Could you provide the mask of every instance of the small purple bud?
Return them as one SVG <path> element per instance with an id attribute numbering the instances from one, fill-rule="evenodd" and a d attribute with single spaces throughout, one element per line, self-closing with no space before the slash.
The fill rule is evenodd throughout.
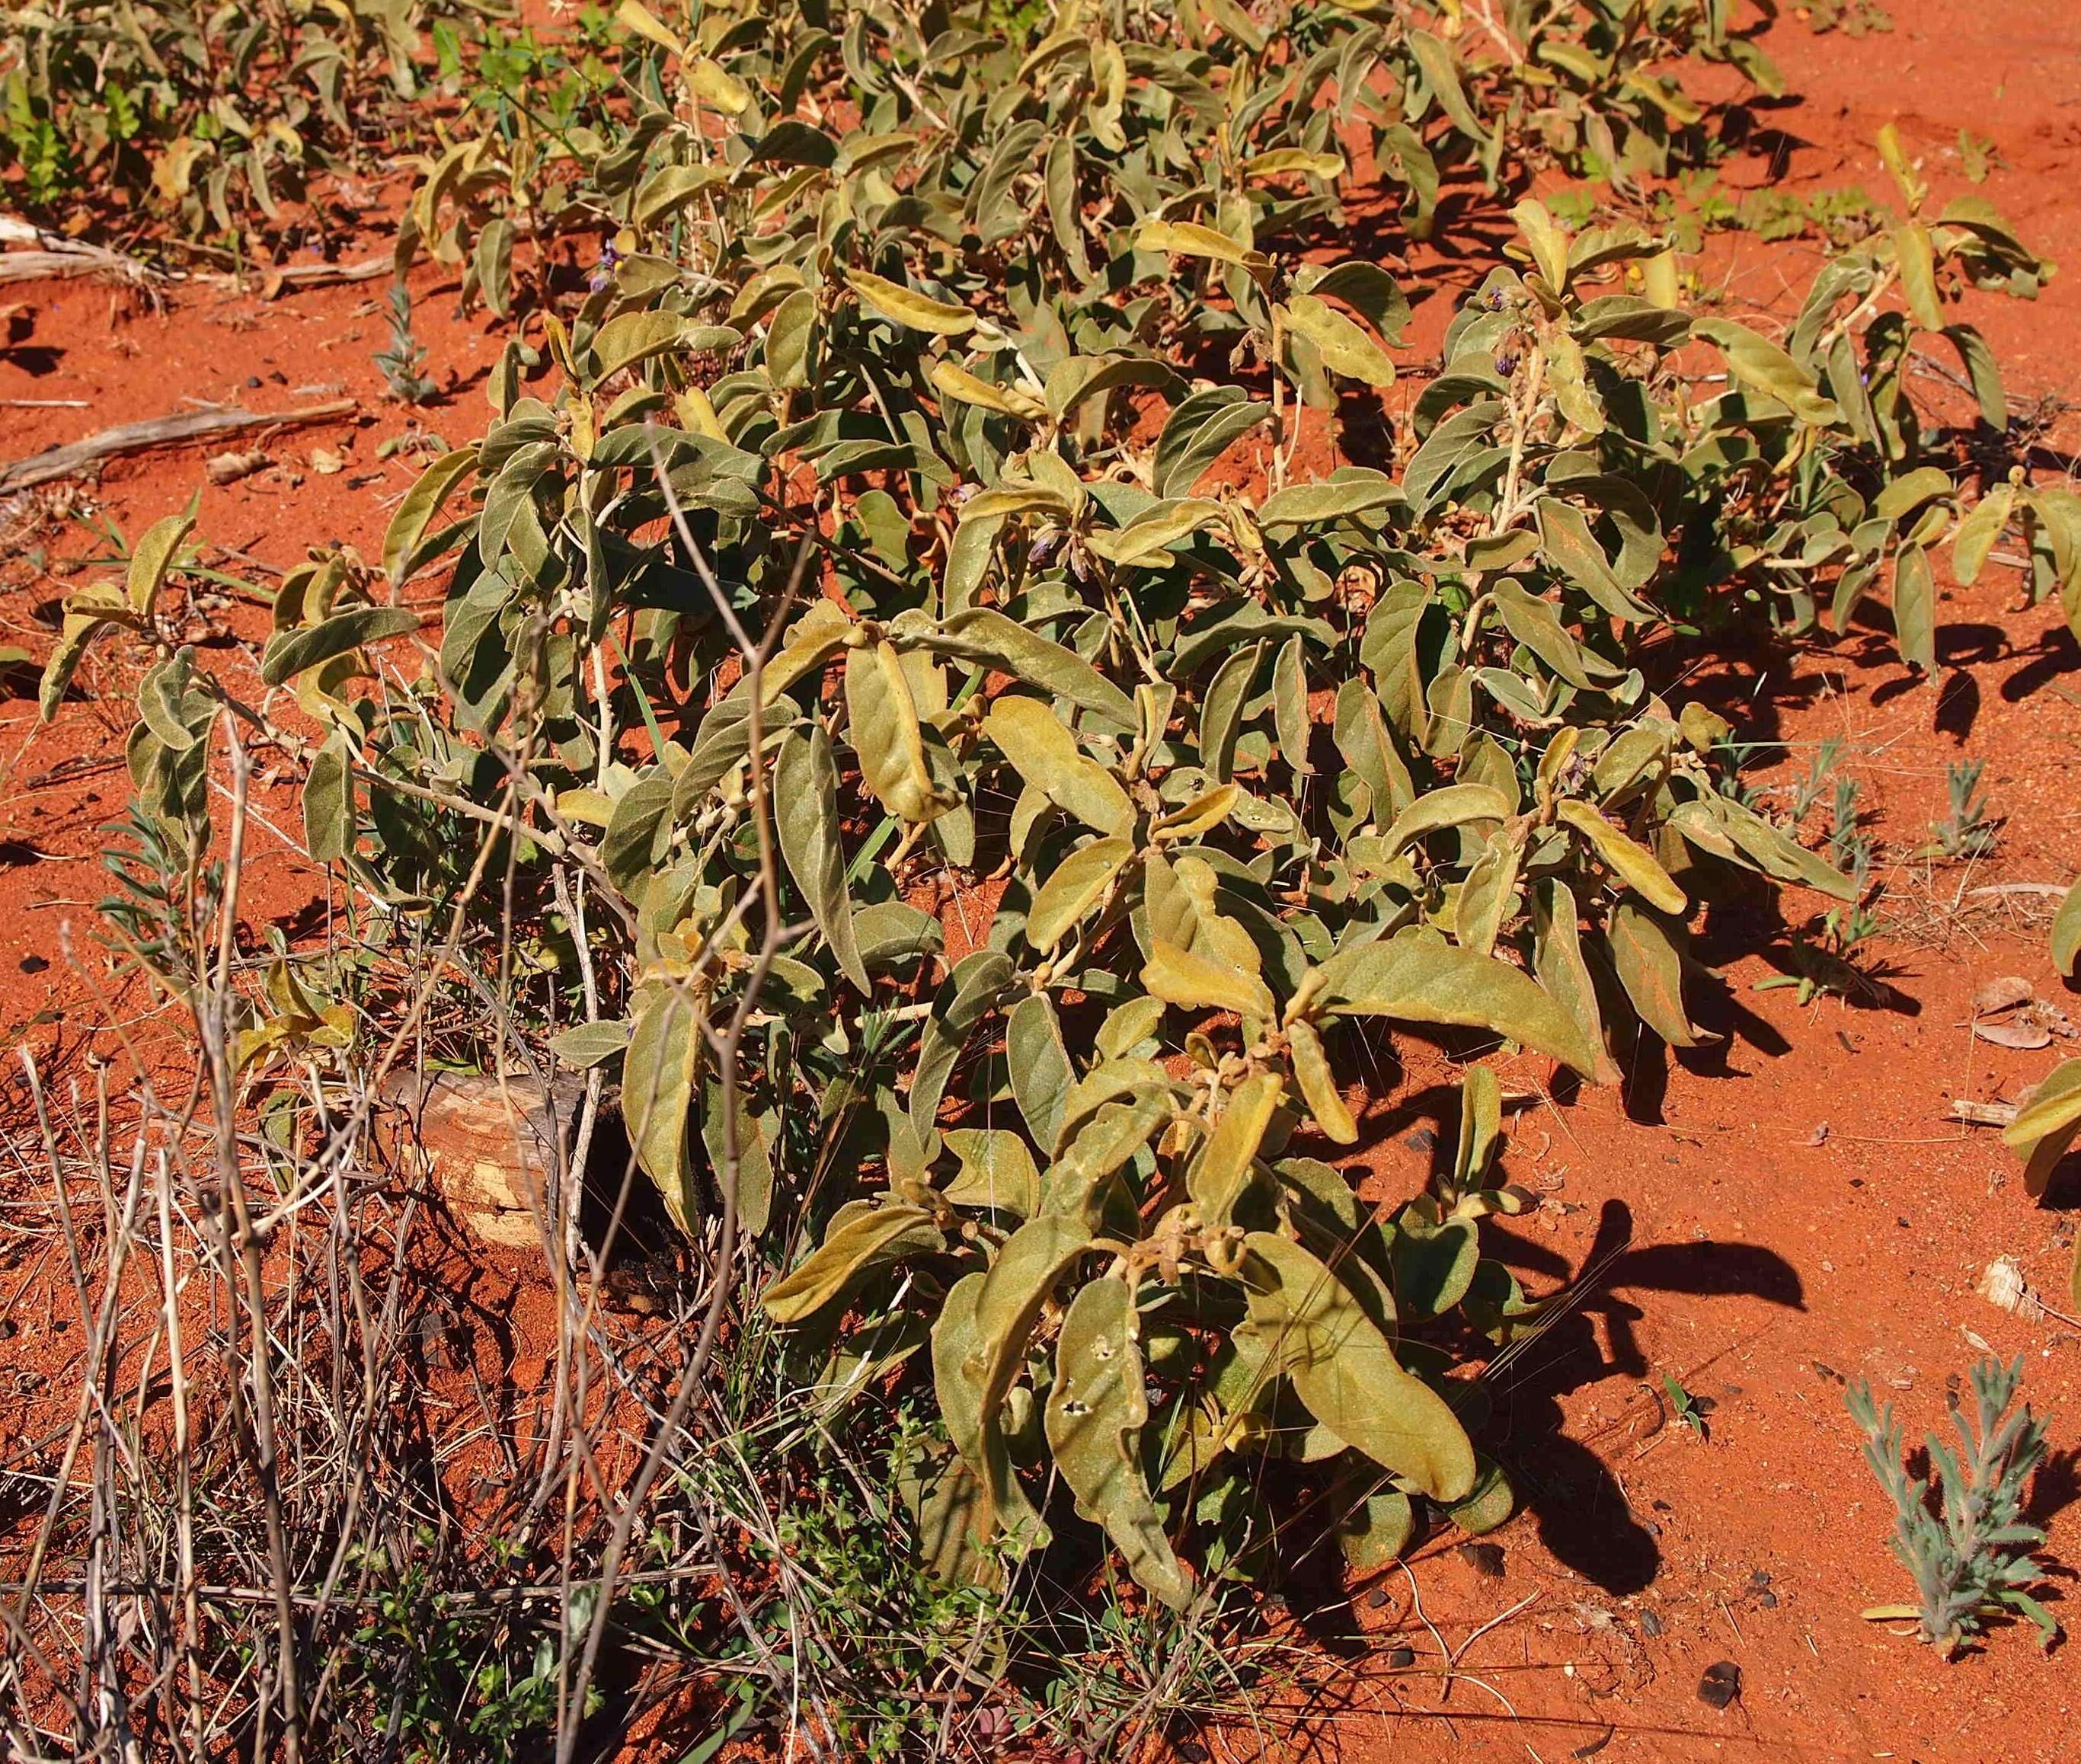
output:
<path id="1" fill-rule="evenodd" d="M 1513 355 L 1505 352 L 1499 352 L 1495 358 L 1494 365 L 1498 374 L 1507 378 L 1514 373 L 1517 366 L 1517 358 Z"/>

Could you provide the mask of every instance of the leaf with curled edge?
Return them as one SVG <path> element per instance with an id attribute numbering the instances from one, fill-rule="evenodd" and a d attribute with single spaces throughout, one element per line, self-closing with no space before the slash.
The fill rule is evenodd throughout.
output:
<path id="1" fill-rule="evenodd" d="M 1108 1277 L 1081 1287 L 1065 1315 L 1055 1357 L 1055 1376 L 1045 1410 L 1045 1429 L 1054 1460 L 1083 1514 L 1102 1525 L 1139 1585 L 1173 1610 L 1184 1611 L 1192 1601 L 1192 1586 L 1165 1533 L 1162 1515 L 1150 1493 L 1141 1468 L 1141 1434 L 1150 1415 L 1134 1296 L 1125 1280 Z"/>
<path id="2" fill-rule="evenodd" d="M 1049 706 L 1032 698 L 1009 694 L 995 700 L 984 721 L 984 730 L 1028 783 L 1041 791 L 1054 804 L 1106 835 L 1125 836 L 1133 830 L 1135 812 L 1125 789 L 1110 771 L 1087 756 Z"/>
<path id="3" fill-rule="evenodd" d="M 1209 1228 L 1230 1224 L 1236 1206 L 1252 1182 L 1257 1155 L 1284 1094 L 1284 1078 L 1276 1072 L 1257 1072 L 1243 1080 L 1231 1093 L 1187 1174 L 1188 1189 Z"/>
<path id="4" fill-rule="evenodd" d="M 1503 822 L 1513 817 L 1516 806 L 1501 792 L 1488 783 L 1467 783 L 1447 785 L 1419 797 L 1393 821 L 1385 835 L 1385 856 L 1390 859 L 1421 840 L 1444 830 L 1482 821 Z"/>
<path id="5" fill-rule="evenodd" d="M 847 650 L 843 678 L 849 731 L 864 783 L 889 812 L 909 825 L 931 822 L 956 805 L 959 798 L 935 787 L 925 763 L 919 712 L 899 653 L 885 640 Z"/>
<path id="6" fill-rule="evenodd" d="M 1135 1094 L 1123 1100 L 1104 1102 L 1078 1123 L 1046 1173 L 1039 1212 L 1078 1218 L 1095 1231 L 1104 1212 L 1108 1179 L 1133 1157 L 1175 1117 L 1175 1105 L 1167 1093 Z"/>
<path id="7" fill-rule="evenodd" d="M 1073 851 L 1051 872 L 1033 898 L 1026 918 L 1025 934 L 1030 947 L 1051 954 L 1064 937 L 1104 898 L 1113 881 L 1134 856 L 1133 843 L 1124 837 L 1097 839 Z"/>
<path id="8" fill-rule="evenodd" d="M 2002 1131 L 2004 1144 L 2025 1162 L 2024 1185 L 2032 1199 L 2041 1199 L 2050 1182 L 2052 1173 L 2081 1131 L 2081 1060 L 2066 1060 L 2056 1068 L 2023 1102 L 2014 1120 Z"/>
<path id="9" fill-rule="evenodd" d="M 125 598 L 132 611 L 143 619 L 151 619 L 158 594 L 185 540 L 195 525 L 200 504 L 200 491 L 185 510 L 154 523 L 139 538 L 132 549 L 126 573 Z"/>
<path id="10" fill-rule="evenodd" d="M 1401 1366 L 1392 1344 L 1335 1272 L 1300 1244 L 1261 1230 L 1246 1237 L 1242 1276 L 1251 1325 L 1271 1350 L 1310 1413 L 1339 1438 L 1433 1498 L 1447 1503 L 1463 1497 L 1475 1483 L 1475 1458 L 1468 1435 L 1443 1398 Z"/>
<path id="11" fill-rule="evenodd" d="M 864 271 L 848 270 L 843 273 L 846 283 L 866 305 L 883 317 L 906 327 L 947 338 L 962 337 L 976 328 L 977 316 L 963 306 L 933 299 L 906 286 Z"/>
<path id="12" fill-rule="evenodd" d="M 1287 1026 L 1289 1057 L 1297 1086 L 1314 1119 L 1328 1138 L 1344 1145 L 1356 1143 L 1359 1136 L 1356 1123 L 1336 1085 L 1322 1039 L 1314 1025 L 1301 1018 Z"/>
<path id="13" fill-rule="evenodd" d="M 985 1207 L 1026 1219 L 1040 1208 L 1042 1182 L 1030 1148 L 1019 1133 L 1005 1128 L 953 1128 L 942 1134 L 943 1142 L 960 1161 L 957 1173 L 943 1191 L 945 1199 L 956 1205 Z"/>
<path id="14" fill-rule="evenodd" d="M 870 1274 L 911 1254 L 939 1253 L 946 1245 L 931 1212 L 906 1203 L 893 1202 L 861 1209 L 834 1224 L 822 1243 L 796 1267 L 769 1285 L 761 1296 L 760 1304 L 777 1324 L 800 1323 L 847 1294 Z"/>
<path id="15" fill-rule="evenodd" d="M 1057 1215 L 1029 1220 L 1005 1241 L 986 1275 L 976 1300 L 973 1346 L 964 1366 L 974 1383 L 977 1397 L 978 1472 L 982 1476 L 993 1517 L 1001 1524 L 1032 1508 L 1018 1484 L 1003 1430 L 1003 1407 L 1021 1367 L 1033 1329 L 1054 1288 L 1090 1246 L 1089 1233 L 1081 1219 Z M 1036 1522 L 1024 1539 L 1014 1538 L 1014 1546 L 1044 1547 L 1049 1538 L 1046 1527 Z"/>
<path id="16" fill-rule="evenodd" d="M 1673 1048 L 1690 1048 L 1709 1044 L 1719 1038 L 1692 1026 L 1682 998 L 1684 934 L 1682 925 L 1666 919 L 1629 899 L 1623 898 L 1613 906 L 1606 924 L 1606 941 L 1620 984 L 1642 1020 Z"/>
<path id="17" fill-rule="evenodd" d="M 1404 1022 L 1484 1028 L 1549 1055 L 1595 1082 L 1601 1064 L 1574 1016 L 1528 974 L 1500 960 L 1452 945 L 1427 927 L 1410 926 L 1388 939 L 1339 951 L 1322 965 L 1319 997 L 1323 1009 L 1335 1014 L 1378 1015 Z"/>
<path id="18" fill-rule="evenodd" d="M 772 796 L 775 824 L 783 857 L 842 972 L 863 996 L 871 996 L 872 985 L 856 941 L 837 806 L 837 768 L 830 740 L 821 724 L 812 720 L 803 731 L 791 732 L 784 741 L 774 764 Z"/>
<path id="19" fill-rule="evenodd" d="M 1141 973 L 1141 985 L 1150 993 L 1177 1009 L 1227 1010 L 1243 1018 L 1269 1023 L 1276 1014 L 1276 1002 L 1262 980 L 1222 958 L 1189 951 L 1163 939 L 1156 938 Z"/>
<path id="20" fill-rule="evenodd" d="M 654 1182 L 675 1224 L 684 1233 L 692 1230 L 687 1148 L 688 1119 L 702 1046 L 698 1008 L 687 987 L 653 981 L 639 986 L 633 1006 L 633 1027 L 624 1055 L 622 1108 L 636 1161 Z"/>
<path id="21" fill-rule="evenodd" d="M 1579 798 L 1568 798 L 1555 804 L 1557 819 L 1583 838 L 1623 884 L 1660 911 L 1680 914 L 1688 906 L 1688 897 L 1649 849 L 1631 838 L 1592 804 Z"/>
<path id="22" fill-rule="evenodd" d="M 1066 1098 L 1076 1081 L 1053 1004 L 1045 993 L 1035 992 L 1019 1000 L 1007 1014 L 1005 1059 L 1014 1098 L 1029 1129 L 1041 1144 L 1054 1144 Z"/>
<path id="23" fill-rule="evenodd" d="M 1294 295 L 1281 309 L 1285 325 L 1315 346 L 1326 365 L 1336 373 L 1378 388 L 1393 384 L 1396 372 L 1394 363 L 1381 345 L 1356 322 L 1315 295 Z"/>

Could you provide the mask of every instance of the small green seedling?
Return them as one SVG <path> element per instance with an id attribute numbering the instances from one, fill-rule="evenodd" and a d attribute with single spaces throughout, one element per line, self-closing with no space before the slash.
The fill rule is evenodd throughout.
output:
<path id="1" fill-rule="evenodd" d="M 1709 1415 L 1715 1405 L 1712 1399 L 1691 1392 L 1671 1374 L 1664 1373 L 1661 1381 L 1677 1423 L 1702 1440 L 1709 1438 Z"/>
<path id="2" fill-rule="evenodd" d="M 2041 1647 L 2050 1647 L 2059 1626 L 2029 1590 L 2042 1578 L 2034 1555 L 2046 1533 L 2023 1519 L 2028 1484 L 2045 1452 L 2045 1427 L 2027 1406 L 2008 1413 L 2021 1380 L 2021 1356 L 2006 1369 L 1993 1359 L 1979 1362 L 1970 1374 L 1974 1416 L 1970 1422 L 1954 1395 L 1949 1407 L 1959 1443 L 1955 1451 L 1933 1430 L 1925 1440 L 1933 1474 L 1928 1480 L 1911 1476 L 1903 1460 L 1903 1438 L 1890 1405 L 1877 1409 L 1869 1383 L 1860 1380 L 1846 1392 L 1849 1413 L 1865 1436 L 1864 1455 L 1897 1509 L 1891 1550 L 1915 1580 L 1915 1603 L 1872 1606 L 1862 1614 L 1870 1620 L 1914 1619 L 1921 1637 L 1952 1657 L 1979 1635 L 1989 1617 L 2020 1614 L 2037 1625 Z"/>

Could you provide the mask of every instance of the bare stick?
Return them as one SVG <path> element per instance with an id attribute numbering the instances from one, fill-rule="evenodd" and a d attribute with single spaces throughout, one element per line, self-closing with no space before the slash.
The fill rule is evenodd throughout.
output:
<path id="1" fill-rule="evenodd" d="M 343 399 L 281 413 L 255 413 L 236 406 L 195 411 L 117 426 L 81 439 L 0 466 L 0 494 L 79 474 L 109 459 L 265 428 L 303 426 L 332 422 L 353 415 L 359 410 L 356 400 Z"/>

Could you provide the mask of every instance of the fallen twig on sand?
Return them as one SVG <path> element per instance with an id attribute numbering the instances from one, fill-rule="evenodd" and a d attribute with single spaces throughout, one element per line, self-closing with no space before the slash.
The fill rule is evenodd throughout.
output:
<path id="1" fill-rule="evenodd" d="M 0 216 L 0 245 L 26 247 L 0 254 L 0 283 L 103 275 L 136 285 L 151 285 L 165 279 L 161 273 L 141 260 L 110 249 L 52 233 L 13 216 Z"/>
<path id="2" fill-rule="evenodd" d="M 251 412 L 235 406 L 207 410 L 121 425 L 0 467 L 0 494 L 77 474 L 108 459 L 260 429 L 301 426 L 343 418 L 358 411 L 358 403 L 351 397 L 280 413 Z"/>

